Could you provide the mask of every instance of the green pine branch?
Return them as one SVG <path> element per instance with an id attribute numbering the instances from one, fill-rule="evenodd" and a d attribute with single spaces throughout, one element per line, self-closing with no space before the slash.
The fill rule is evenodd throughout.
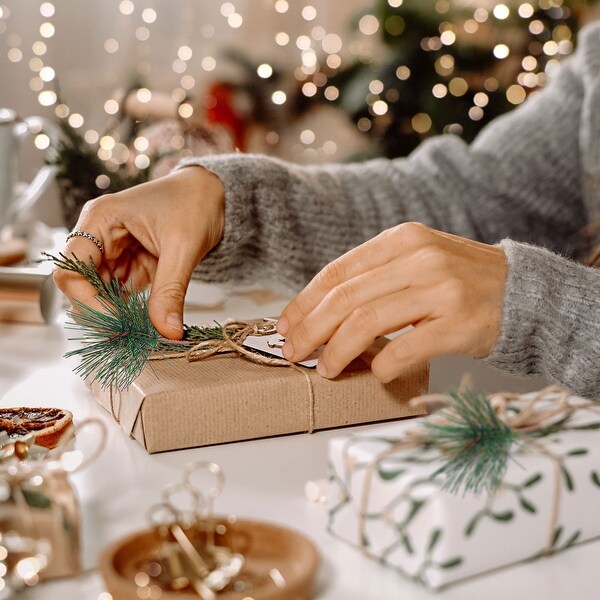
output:
<path id="1" fill-rule="evenodd" d="M 83 377 L 99 382 L 103 388 L 112 386 L 118 389 L 127 389 L 141 372 L 152 354 L 162 352 L 166 354 L 177 351 L 198 342 L 211 339 L 222 339 L 222 327 L 218 324 L 212 327 L 184 326 L 184 337 L 183 341 L 166 339 L 159 334 L 150 320 L 147 294 L 136 291 L 131 284 L 121 284 L 116 278 L 108 282 L 103 280 L 91 258 L 87 264 L 76 256 L 68 257 L 61 253 L 58 257 L 49 254 L 45 254 L 56 266 L 84 277 L 95 288 L 101 308 L 98 309 L 76 300 L 73 309 L 67 313 L 72 320 L 67 327 L 79 331 L 82 335 L 73 339 L 81 342 L 83 346 L 64 354 L 67 358 L 75 356 L 82 360 L 74 371 Z"/>
<path id="2" fill-rule="evenodd" d="M 496 415 L 487 395 L 468 390 L 461 392 L 449 392 L 448 397 L 448 407 L 439 412 L 440 419 L 425 420 L 422 425 L 427 431 L 430 441 L 441 453 L 444 463 L 431 477 L 442 474 L 446 476 L 444 488 L 453 493 L 460 491 L 478 494 L 483 491 L 492 492 L 499 487 L 506 470 L 512 445 L 517 441 L 517 435 L 512 428 Z"/>

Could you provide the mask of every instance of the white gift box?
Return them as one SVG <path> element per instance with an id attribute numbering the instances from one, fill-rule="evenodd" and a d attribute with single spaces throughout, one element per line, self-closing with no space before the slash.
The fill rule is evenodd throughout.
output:
<path id="1" fill-rule="evenodd" d="M 445 479 L 443 474 L 432 476 L 443 464 L 437 449 L 421 447 L 395 449 L 394 444 L 417 426 L 419 420 L 386 425 L 374 430 L 367 436 L 343 436 L 332 439 L 329 448 L 330 477 L 328 530 L 335 536 L 356 546 L 366 555 L 433 589 L 497 568 L 565 549 L 573 544 L 600 536 L 600 428 L 600 410 L 594 408 L 578 410 L 565 425 L 566 429 L 535 440 L 535 445 L 513 444 L 511 458 L 499 489 L 493 494 L 453 494 L 442 489 Z"/>

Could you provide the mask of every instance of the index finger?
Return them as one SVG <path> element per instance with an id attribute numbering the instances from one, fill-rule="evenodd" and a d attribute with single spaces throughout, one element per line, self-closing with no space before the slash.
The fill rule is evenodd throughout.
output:
<path id="1" fill-rule="evenodd" d="M 350 250 L 324 267 L 296 297 L 289 302 L 282 312 L 277 324 L 277 329 L 280 334 L 285 336 L 303 319 L 314 310 L 331 290 L 348 280 L 381 266 L 398 257 L 404 249 L 414 246 L 417 240 L 428 228 L 422 225 L 414 223 L 405 223 L 382 232 L 370 240 Z"/>
<path id="2" fill-rule="evenodd" d="M 69 300 L 74 307 L 79 302 L 101 309 L 101 305 L 96 298 L 98 293 L 94 286 L 80 274 L 56 264 L 53 277 L 58 288 Z M 91 240 L 78 229 L 67 236 L 67 240 L 63 254 L 68 259 L 78 259 L 87 264 L 91 261 L 99 270 L 102 263 L 102 255 L 103 245 L 100 238 L 88 233 L 95 241 Z"/>

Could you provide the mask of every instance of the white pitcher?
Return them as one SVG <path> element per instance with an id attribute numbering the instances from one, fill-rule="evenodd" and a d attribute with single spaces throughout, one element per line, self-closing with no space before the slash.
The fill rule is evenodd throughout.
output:
<path id="1" fill-rule="evenodd" d="M 19 147 L 20 140 L 30 133 L 43 131 L 53 141 L 58 141 L 58 130 L 56 126 L 41 117 L 33 116 L 25 118 L 19 118 L 14 110 L 6 108 L 0 108 L 0 232 L 4 226 L 13 223 L 17 215 L 34 204 L 46 189 L 53 179 L 58 167 L 52 165 L 45 165 L 41 167 L 31 182 L 23 188 L 18 183 L 18 169 Z M 52 151 L 52 143 L 49 150 Z"/>

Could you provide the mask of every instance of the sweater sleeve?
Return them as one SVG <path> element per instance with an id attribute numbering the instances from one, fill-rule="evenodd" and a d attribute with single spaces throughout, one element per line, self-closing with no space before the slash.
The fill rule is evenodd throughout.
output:
<path id="1" fill-rule="evenodd" d="M 226 203 L 224 240 L 197 266 L 196 277 L 218 282 L 269 279 L 298 289 L 328 262 L 385 229 L 405 221 L 419 221 L 432 227 L 494 244 L 505 237 L 538 244 L 569 254 L 586 218 L 582 195 L 579 140 L 582 84 L 575 68 L 567 64 L 547 87 L 518 108 L 490 124 L 470 146 L 453 135 L 438 136 L 422 144 L 410 157 L 396 160 L 375 160 L 362 163 L 313 166 L 299 166 L 264 156 L 239 154 L 187 159 L 179 166 L 200 165 L 215 173 L 224 183 Z"/>
<path id="2" fill-rule="evenodd" d="M 600 269 L 584 266 L 541 248 L 504 239 L 501 244 L 507 256 L 509 271 L 504 300 L 501 333 L 487 361 L 498 368 L 520 375 L 539 373 L 581 395 L 596 400 L 600 400 Z"/>

